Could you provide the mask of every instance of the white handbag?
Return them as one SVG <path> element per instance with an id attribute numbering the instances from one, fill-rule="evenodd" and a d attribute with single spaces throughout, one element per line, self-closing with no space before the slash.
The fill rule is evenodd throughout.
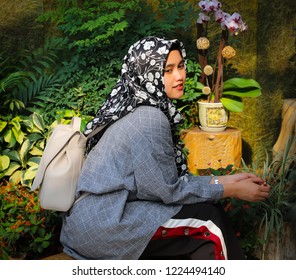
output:
<path id="1" fill-rule="evenodd" d="M 81 118 L 77 117 L 73 117 L 70 124 L 60 124 L 55 127 L 45 147 L 39 166 L 36 176 L 31 187 L 32 192 L 39 187 L 38 195 L 40 199 L 40 204 L 43 209 L 59 211 L 68 211 L 72 206 L 74 202 L 79 174 L 84 161 L 85 148 L 87 139 L 80 131 Z M 91 137 L 105 127 L 103 126 L 96 130 L 90 135 L 87 137 Z"/>

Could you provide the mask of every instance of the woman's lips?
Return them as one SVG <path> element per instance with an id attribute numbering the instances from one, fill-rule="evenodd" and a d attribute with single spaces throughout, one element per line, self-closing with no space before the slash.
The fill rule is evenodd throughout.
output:
<path id="1" fill-rule="evenodd" d="M 183 84 L 179 84 L 173 87 L 176 89 L 179 90 L 183 90 Z"/>

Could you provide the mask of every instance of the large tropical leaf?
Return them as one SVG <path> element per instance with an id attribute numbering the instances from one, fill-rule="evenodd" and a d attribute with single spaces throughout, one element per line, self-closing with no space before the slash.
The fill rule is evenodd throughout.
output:
<path id="1" fill-rule="evenodd" d="M 32 166 L 27 169 L 23 172 L 23 180 L 25 181 L 34 179 L 36 175 L 38 169 L 38 165 L 34 165 L 36 166 Z"/>
<path id="2" fill-rule="evenodd" d="M 261 89 L 261 87 L 258 82 L 253 79 L 237 78 L 233 78 L 229 79 L 224 82 L 224 88 L 223 86 L 224 91 L 226 89 L 243 88 L 256 88 Z"/>
<path id="3" fill-rule="evenodd" d="M 5 130 L 4 137 L 5 143 L 6 141 L 9 145 L 8 146 L 8 148 L 12 148 L 16 143 L 16 140 L 14 135 L 12 131 L 13 130 L 7 130 L 6 132 Z"/>
<path id="4" fill-rule="evenodd" d="M 20 168 L 21 168 L 21 165 L 20 164 L 15 162 L 11 162 L 7 170 L 6 169 L 4 175 L 7 176 L 11 176 L 14 172 Z"/>
<path id="5" fill-rule="evenodd" d="M 0 171 L 3 171 L 9 167 L 10 162 L 10 158 L 8 156 L 4 155 L 0 155 Z"/>
<path id="6" fill-rule="evenodd" d="M 4 130 L 4 129 L 8 123 L 7 121 L 0 120 L 0 132 Z"/>
<path id="7" fill-rule="evenodd" d="M 5 149 L 3 152 L 3 155 L 5 155 L 9 157 L 11 161 L 15 161 L 21 163 L 21 160 L 19 154 L 16 150 Z"/>
<path id="8" fill-rule="evenodd" d="M 232 89 L 226 90 L 223 91 L 223 95 L 231 96 L 246 97 L 257 97 L 261 95 L 261 91 L 260 89 L 244 88 L 240 88 L 236 89 Z"/>
<path id="9" fill-rule="evenodd" d="M 32 148 L 33 144 L 29 139 L 26 139 L 21 146 L 21 148 L 19 154 L 20 152 L 20 156 L 22 163 L 22 165 L 25 167 L 26 162 L 24 162 L 26 156 L 30 149 Z"/>
<path id="10" fill-rule="evenodd" d="M 22 71 L 17 71 L 11 73 L 1 80 L 0 81 L 0 90 L 5 91 L 9 88 L 10 88 L 20 83 L 23 79 L 28 77 L 28 75 L 26 72 Z"/>
<path id="11" fill-rule="evenodd" d="M 244 108 L 244 107 L 243 103 L 241 99 L 232 99 L 224 97 L 220 99 L 220 100 L 223 105 L 228 111 L 235 112 L 242 112 Z"/>
<path id="12" fill-rule="evenodd" d="M 44 131 L 45 127 L 45 124 L 43 118 L 42 119 L 41 115 L 34 113 L 33 112 L 33 117 L 32 115 L 34 125 L 41 131 Z"/>

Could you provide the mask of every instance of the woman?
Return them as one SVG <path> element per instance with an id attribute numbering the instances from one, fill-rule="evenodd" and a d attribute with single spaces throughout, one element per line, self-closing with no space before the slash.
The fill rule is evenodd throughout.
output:
<path id="1" fill-rule="evenodd" d="M 268 195 L 270 188 L 259 178 L 252 174 L 242 173 L 214 178 L 209 176 L 194 176 L 187 172 L 186 163 L 175 132 L 182 118 L 170 100 L 180 98 L 183 94 L 186 75 L 185 64 L 185 51 L 182 43 L 177 40 L 168 40 L 155 37 L 147 37 L 132 45 L 123 61 L 121 77 L 93 120 L 88 124 L 85 132 L 86 136 L 99 126 L 107 124 L 107 129 L 102 133 L 90 139 L 87 148 L 88 154 L 79 179 L 77 197 L 83 193 L 91 194 L 76 203 L 70 211 L 65 215 L 60 239 L 66 253 L 76 259 L 119 259 L 172 258 L 207 259 L 243 259 L 243 254 L 223 212 L 218 202 L 221 198 L 234 197 L 250 201 L 264 200 Z"/>

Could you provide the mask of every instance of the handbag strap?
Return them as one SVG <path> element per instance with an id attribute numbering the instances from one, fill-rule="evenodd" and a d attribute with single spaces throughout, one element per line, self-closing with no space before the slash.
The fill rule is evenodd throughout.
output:
<path id="1" fill-rule="evenodd" d="M 108 125 L 106 124 L 103 125 L 98 127 L 94 130 L 88 135 L 87 134 L 87 139 L 88 139 L 94 136 L 101 131 Z"/>
<path id="2" fill-rule="evenodd" d="M 79 117 L 74 116 L 71 121 L 70 126 L 74 131 L 80 131 L 81 122 L 81 118 Z"/>
<path id="3" fill-rule="evenodd" d="M 86 197 L 92 193 L 86 192 L 85 192 L 77 198 L 74 202 L 72 207 L 78 202 Z"/>
<path id="4" fill-rule="evenodd" d="M 70 125 L 74 131 L 80 131 L 81 122 L 81 118 L 76 116 L 72 118 Z M 88 139 L 92 137 L 98 133 L 102 130 L 108 125 L 106 124 L 103 125 L 98 127 L 89 134 L 86 138 Z"/>

